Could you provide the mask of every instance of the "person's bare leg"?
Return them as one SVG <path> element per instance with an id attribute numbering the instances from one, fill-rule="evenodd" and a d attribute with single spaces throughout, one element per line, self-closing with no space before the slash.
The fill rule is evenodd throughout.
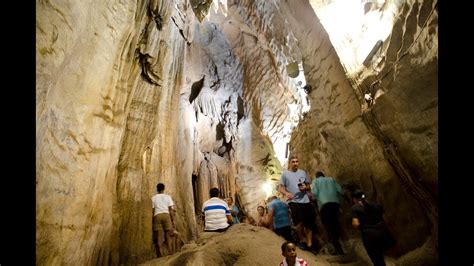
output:
<path id="1" fill-rule="evenodd" d="M 308 247 L 310 248 L 312 245 L 312 230 L 308 228 L 304 228 L 304 229 L 306 236 L 306 242 Z"/>
<path id="2" fill-rule="evenodd" d="M 301 222 L 297 224 L 296 229 L 297 234 L 300 242 L 305 242 L 305 237 L 306 239 L 304 231 L 303 222 Z"/>
<path id="3" fill-rule="evenodd" d="M 172 251 L 174 255 L 177 251 L 176 242 L 177 244 L 177 235 L 175 234 L 174 233 L 171 239 L 172 245 L 171 245 L 172 247 Z"/>
<path id="4" fill-rule="evenodd" d="M 163 239 L 164 241 L 163 231 L 161 230 L 157 230 L 157 238 L 156 247 L 157 257 L 159 257 L 163 256 Z"/>
<path id="5" fill-rule="evenodd" d="M 175 237 L 176 241 L 175 244 L 176 242 L 175 252 L 179 252 L 181 249 L 182 242 L 181 238 L 179 234 L 178 233 Z"/>
<path id="6" fill-rule="evenodd" d="M 169 231 L 166 231 L 166 242 L 168 250 L 168 255 L 172 255 L 174 253 L 173 246 L 173 232 L 171 230 L 167 230 Z"/>

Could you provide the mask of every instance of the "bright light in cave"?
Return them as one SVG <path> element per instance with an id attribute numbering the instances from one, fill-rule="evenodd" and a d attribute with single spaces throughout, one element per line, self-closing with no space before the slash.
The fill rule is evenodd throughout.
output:
<path id="1" fill-rule="evenodd" d="M 404 1 L 392 1 L 385 3 L 385 0 L 363 0 L 359 1 L 349 0 L 335 0 L 331 1 L 319 0 L 309 0 L 317 16 L 320 20 L 328 34 L 331 41 L 348 75 L 352 75 L 364 68 L 363 63 L 372 49 L 379 40 L 385 41 L 390 34 L 392 29 L 400 7 Z"/>
<path id="2" fill-rule="evenodd" d="M 266 195 L 266 199 L 267 198 L 272 194 L 272 186 L 270 182 L 268 181 L 266 181 L 262 186 L 262 188 Z"/>
<path id="3" fill-rule="evenodd" d="M 296 102 L 287 104 L 287 114 L 288 118 L 283 125 L 283 138 L 279 138 L 273 141 L 273 145 L 276 156 L 280 162 L 281 165 L 285 168 L 287 164 L 288 152 L 288 144 L 290 141 L 292 130 L 297 126 L 298 122 L 302 119 L 303 115 L 310 110 L 310 104 L 307 93 L 304 89 L 304 86 L 307 85 L 304 71 L 303 64 L 300 60 L 297 64 L 298 70 L 292 69 L 294 73 L 289 74 L 290 77 L 289 82 L 290 89 L 293 93 L 293 95 L 296 99 Z M 298 73 L 298 75 L 291 76 L 295 73 Z M 293 68 L 296 64 L 292 66 Z"/>

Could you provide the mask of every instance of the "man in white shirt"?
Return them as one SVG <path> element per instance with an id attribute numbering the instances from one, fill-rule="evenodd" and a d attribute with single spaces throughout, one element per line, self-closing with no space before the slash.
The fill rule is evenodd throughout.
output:
<path id="1" fill-rule="evenodd" d="M 222 232 L 226 230 L 232 223 L 232 218 L 230 210 L 226 201 L 218 198 L 219 194 L 219 188 L 211 188 L 210 191 L 210 199 L 204 202 L 202 210 L 204 214 L 205 220 L 205 227 L 204 231 L 209 232 Z"/>
<path id="2" fill-rule="evenodd" d="M 157 194 L 152 197 L 153 215 L 153 231 L 157 233 L 157 237 L 156 250 L 158 257 L 163 256 L 163 248 L 162 244 L 165 240 L 168 250 L 168 255 L 171 255 L 173 252 L 172 246 L 173 241 L 172 241 L 175 217 L 175 208 L 174 203 L 172 199 L 168 194 L 164 194 L 165 186 L 162 182 L 157 185 Z"/>

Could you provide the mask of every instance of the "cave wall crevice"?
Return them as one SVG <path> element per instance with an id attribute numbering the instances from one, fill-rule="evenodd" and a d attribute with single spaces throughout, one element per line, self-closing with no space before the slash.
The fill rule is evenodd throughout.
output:
<path id="1" fill-rule="evenodd" d="M 407 2 L 389 40 L 381 47 L 387 58 L 375 70 L 366 70 L 351 79 L 347 77 L 327 34 L 307 0 L 282 1 L 218 0 L 212 1 L 146 0 L 136 2 L 94 3 L 65 2 L 59 3 L 39 1 L 37 5 L 37 96 L 36 100 L 37 264 L 41 265 L 74 264 L 136 264 L 153 258 L 151 198 L 158 182 L 164 182 L 177 207 L 177 228 L 185 242 L 196 240 L 200 234 L 200 209 L 212 186 L 220 187 L 225 197 L 232 196 L 246 214 L 255 216 L 257 207 L 269 196 L 262 186 L 270 184 L 273 194 L 285 163 L 277 153 L 289 146 L 290 153 L 300 156 L 300 165 L 311 177 L 318 169 L 332 176 L 345 186 L 360 186 L 384 205 L 399 237 L 402 254 L 419 247 L 433 232 L 437 191 L 437 90 L 437 14 L 435 1 L 415 1 Z M 301 62 L 309 90 L 305 91 L 290 77 L 286 66 L 292 62 Z M 363 94 L 367 88 L 374 89 L 373 105 L 367 105 Z M 412 180 L 421 192 L 410 193 Z M 420 204 L 433 210 L 425 213 L 419 211 Z M 420 203 L 413 194 L 428 199 Z"/>

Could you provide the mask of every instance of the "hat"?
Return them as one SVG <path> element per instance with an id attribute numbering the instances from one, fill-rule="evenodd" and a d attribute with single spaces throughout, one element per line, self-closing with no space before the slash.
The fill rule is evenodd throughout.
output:
<path id="1" fill-rule="evenodd" d="M 358 189 L 355 189 L 352 193 L 352 197 L 358 199 L 364 199 L 366 197 L 364 192 Z"/>

